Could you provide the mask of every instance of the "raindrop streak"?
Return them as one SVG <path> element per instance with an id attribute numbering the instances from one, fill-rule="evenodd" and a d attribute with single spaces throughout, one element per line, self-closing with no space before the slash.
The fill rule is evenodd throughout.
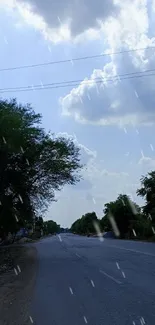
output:
<path id="1" fill-rule="evenodd" d="M 31 323 L 33 323 L 33 320 L 31 316 L 29 316 Z"/>
<path id="2" fill-rule="evenodd" d="M 69 287 L 69 289 L 72 295 L 73 295 L 73 291 L 71 287 Z"/>
<path id="3" fill-rule="evenodd" d="M 35 91 L 34 85 L 32 83 L 32 90 Z"/>
<path id="4" fill-rule="evenodd" d="M 146 323 L 143 317 L 141 317 L 141 319 L 144 325 Z"/>
<path id="5" fill-rule="evenodd" d="M 83 103 L 83 101 L 80 95 L 79 94 L 79 98 L 82 105 Z"/>
<path id="6" fill-rule="evenodd" d="M 18 264 L 17 266 L 17 268 L 20 274 L 21 270 Z"/>
<path id="7" fill-rule="evenodd" d="M 58 237 L 60 241 L 61 243 L 62 241 L 62 239 L 60 235 L 58 235 Z"/>
<path id="8" fill-rule="evenodd" d="M 17 216 L 16 214 L 15 217 L 15 218 L 18 223 L 19 220 Z"/>
<path id="9" fill-rule="evenodd" d="M 44 88 L 44 86 L 42 82 L 43 81 L 40 81 L 41 87 Z"/>
<path id="10" fill-rule="evenodd" d="M 134 215 L 135 213 L 135 215 L 138 214 L 138 210 L 137 210 L 135 205 L 129 198 L 128 200 L 129 204 Z"/>
<path id="11" fill-rule="evenodd" d="M 120 268 L 120 267 L 117 261 L 116 264 L 116 265 L 119 270 Z"/>
<path id="12" fill-rule="evenodd" d="M 59 16 L 57 16 L 59 22 L 61 25 L 61 21 Z"/>
<path id="13" fill-rule="evenodd" d="M 132 230 L 135 237 L 137 236 L 135 230 L 133 228 Z"/>
<path id="14" fill-rule="evenodd" d="M 72 65 L 73 67 L 74 65 L 74 63 L 72 59 L 70 61 Z"/>
<path id="15" fill-rule="evenodd" d="M 96 204 L 96 202 L 94 198 L 92 199 L 94 204 Z"/>
<path id="16" fill-rule="evenodd" d="M 48 48 L 48 49 L 51 54 L 51 49 L 49 45 Z"/>
<path id="17" fill-rule="evenodd" d="M 23 147 L 21 146 L 20 148 L 22 153 L 24 153 Z"/>
<path id="18" fill-rule="evenodd" d="M 84 320 L 86 324 L 88 323 L 87 319 L 84 315 Z"/>
<path id="19" fill-rule="evenodd" d="M 144 154 L 142 149 L 141 151 L 141 155 L 143 159 L 144 158 Z"/>
<path id="20" fill-rule="evenodd" d="M 124 278 L 126 278 L 125 274 L 122 270 L 122 274 Z"/>
<path id="21" fill-rule="evenodd" d="M 93 280 L 91 280 L 91 283 L 94 288 L 95 286 Z"/>
<path id="22" fill-rule="evenodd" d="M 17 276 L 18 274 L 18 273 L 15 267 L 14 270 L 14 271 Z"/>
<path id="23" fill-rule="evenodd" d="M 155 230 L 153 226 L 152 228 L 153 234 L 155 234 Z"/>
<path id="24" fill-rule="evenodd" d="M 99 225 L 95 220 L 93 223 L 93 224 L 96 231 L 97 235 L 98 236 L 100 241 L 103 242 L 104 240 L 104 239 L 101 232 Z"/>
<path id="25" fill-rule="evenodd" d="M 2 137 L 4 144 L 6 144 L 7 143 L 5 137 Z"/>
<path id="26" fill-rule="evenodd" d="M 22 204 L 23 202 L 23 200 L 20 194 L 18 195 L 21 202 Z"/>
<path id="27" fill-rule="evenodd" d="M 135 95 L 138 99 L 139 97 L 137 91 L 135 89 Z"/>
<path id="28" fill-rule="evenodd" d="M 90 101 L 91 99 L 89 93 L 87 93 L 87 96 Z"/>
<path id="29" fill-rule="evenodd" d="M 27 158 L 26 161 L 27 165 L 31 165 L 29 163 L 29 160 Z"/>
<path id="30" fill-rule="evenodd" d="M 145 323 L 145 321 L 143 317 L 141 317 L 140 320 L 141 325 L 144 325 Z"/>
<path id="31" fill-rule="evenodd" d="M 154 150 L 152 143 L 151 145 L 150 143 L 150 147 L 153 152 Z"/>
<path id="32" fill-rule="evenodd" d="M 124 131 L 127 135 L 127 131 L 125 127 L 124 126 Z"/>
<path id="33" fill-rule="evenodd" d="M 125 203 L 123 199 L 122 198 L 122 202 L 125 207 Z"/>
<path id="34" fill-rule="evenodd" d="M 120 232 L 115 221 L 114 217 L 110 214 L 109 217 L 109 221 L 110 221 L 114 232 L 117 237 L 121 236 L 120 235 Z"/>

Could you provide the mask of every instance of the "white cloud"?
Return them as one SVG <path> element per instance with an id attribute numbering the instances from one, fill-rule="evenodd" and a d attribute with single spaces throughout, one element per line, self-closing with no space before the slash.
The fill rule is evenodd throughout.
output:
<path id="1" fill-rule="evenodd" d="M 117 172 L 113 170 L 108 170 L 105 165 L 103 161 L 98 159 L 96 151 L 91 150 L 84 145 L 79 143 L 76 135 L 71 136 L 66 132 L 64 133 L 58 133 L 58 136 L 64 136 L 62 137 L 72 138 L 74 142 L 81 150 L 81 160 L 85 165 L 85 169 L 84 167 L 82 175 L 84 181 L 79 183 L 72 189 L 83 191 L 85 192 L 82 195 L 86 197 L 87 199 L 91 197 L 94 201 L 100 200 L 104 198 L 107 199 L 109 195 L 115 196 L 122 191 L 126 184 L 129 180 L 129 174 L 125 172 Z"/>
<path id="2" fill-rule="evenodd" d="M 155 69 L 155 50 L 153 49 L 135 51 L 120 55 L 111 55 L 107 64 L 101 69 L 95 69 L 89 78 L 87 78 L 76 88 L 72 89 L 70 93 L 63 98 L 61 98 L 62 114 L 75 117 L 73 118 L 82 123 L 89 123 L 99 125 L 107 125 L 116 124 L 121 126 L 130 124 L 135 125 L 139 124 L 144 125 L 155 124 L 155 109 L 154 111 L 155 99 L 154 92 L 155 90 L 154 77 L 144 77 L 134 78 L 136 73 L 142 72 L 146 70 Z M 130 1 L 126 0 L 125 2 L 121 2 L 121 10 L 119 15 L 119 19 L 115 18 L 109 18 L 104 25 L 103 32 L 106 39 L 107 45 L 112 51 L 124 50 L 132 50 L 136 48 L 144 48 L 150 46 L 155 46 L 155 38 L 149 37 L 149 31 L 154 27 L 149 25 L 149 14 L 146 0 L 140 0 Z"/>
<path id="3" fill-rule="evenodd" d="M 142 156 L 139 161 L 139 163 L 138 161 L 139 165 L 142 165 L 146 170 L 146 172 L 149 172 L 147 171 L 151 169 L 154 170 L 155 168 L 155 159 L 151 158 L 152 157 Z"/>
<path id="4" fill-rule="evenodd" d="M 117 172 L 114 170 L 109 170 L 105 165 L 103 160 L 99 160 L 96 151 L 89 149 L 86 145 L 80 144 L 76 136 L 77 135 L 70 135 L 66 132 L 57 134 L 60 136 L 72 138 L 76 145 L 81 148 L 82 160 L 86 163 L 86 167 L 83 171 L 83 177 L 84 181 L 79 183 L 75 187 L 67 186 L 63 188 L 63 191 L 57 193 L 57 203 L 52 203 L 47 214 L 47 218 L 53 218 L 65 226 L 71 225 L 74 220 L 80 217 L 85 213 L 89 211 L 95 211 L 99 217 L 103 217 L 103 208 L 105 203 L 111 200 L 115 200 L 120 193 L 126 193 L 126 189 L 131 193 L 135 193 L 136 185 L 132 183 L 134 183 L 136 179 L 128 176 L 130 175 L 125 172 Z"/>
<path id="5" fill-rule="evenodd" d="M 66 40 L 77 39 L 79 35 L 86 33 L 88 38 L 98 38 L 103 22 L 109 17 L 117 14 L 119 7 L 116 3 L 116 0 L 98 0 L 94 2 L 94 0 L 86 1 L 88 0 L 69 0 L 63 1 L 59 0 L 55 1 L 41 0 L 1 0 L 1 4 L 5 5 L 5 9 L 8 5 L 9 8 L 16 9 L 24 20 L 29 24 L 40 30 L 44 35 L 48 39 L 55 43 Z"/>

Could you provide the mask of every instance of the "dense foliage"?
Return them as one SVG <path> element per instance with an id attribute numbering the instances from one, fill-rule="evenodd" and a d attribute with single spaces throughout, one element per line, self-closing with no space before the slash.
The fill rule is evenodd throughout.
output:
<path id="1" fill-rule="evenodd" d="M 141 180 L 141 188 L 137 190 L 137 194 L 145 199 L 145 205 L 141 208 L 134 202 L 133 202 L 129 196 L 122 194 L 119 195 L 116 200 L 105 204 L 103 212 L 104 216 L 99 220 L 94 212 L 86 214 L 79 219 L 74 222 L 71 227 L 71 231 L 78 234 L 89 234 L 87 233 L 96 234 L 96 232 L 104 233 L 111 231 L 115 234 L 116 237 L 123 238 L 131 238 L 153 240 L 155 239 L 155 171 L 151 171 L 147 176 L 143 176 Z M 98 224 L 98 232 L 94 225 L 95 220 Z"/>
<path id="2" fill-rule="evenodd" d="M 66 184 L 76 184 L 80 179 L 79 172 L 81 169 L 79 148 L 75 146 L 72 140 L 61 137 L 57 137 L 45 132 L 41 125 L 41 115 L 34 112 L 30 105 L 24 105 L 18 104 L 15 99 L 12 100 L 0 100 L 0 232 L 2 237 L 2 233 L 15 232 L 22 226 L 26 226 L 34 223 L 35 217 L 47 208 L 49 203 L 54 199 L 55 191 L 60 189 Z"/>
<path id="3" fill-rule="evenodd" d="M 81 234 L 94 233 L 94 221 L 97 221 L 97 217 L 95 212 L 91 212 L 93 213 L 87 213 L 81 217 L 82 218 L 76 220 L 72 225 L 71 227 L 71 231 L 75 233 Z"/>
<path id="4" fill-rule="evenodd" d="M 60 225 L 58 225 L 55 221 L 51 220 L 47 220 L 49 221 L 44 222 L 44 233 L 45 235 L 57 233 L 60 231 Z"/>

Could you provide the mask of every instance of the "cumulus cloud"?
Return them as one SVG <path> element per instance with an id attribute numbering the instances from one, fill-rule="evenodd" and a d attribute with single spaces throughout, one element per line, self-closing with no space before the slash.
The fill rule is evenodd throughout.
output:
<path id="1" fill-rule="evenodd" d="M 121 125 L 130 124 L 134 125 L 138 124 L 147 125 L 155 123 L 155 109 L 154 111 L 155 99 L 154 92 L 155 90 L 153 69 L 155 70 L 154 60 L 155 58 L 155 38 L 152 38 L 150 22 L 152 23 L 152 19 L 149 20 L 149 7 L 146 0 L 141 0 L 129 1 L 127 0 L 121 4 L 121 10 L 119 14 L 119 19 L 113 17 L 108 19 L 104 25 L 103 32 L 106 38 L 107 46 L 113 51 L 124 49 L 132 52 L 122 54 L 109 56 L 109 62 L 101 69 L 95 69 L 91 75 L 80 83 L 78 87 L 74 88 L 64 97 L 60 101 L 63 115 L 73 116 L 78 121 L 82 123 L 89 123 L 99 125 L 109 125 L 114 124 Z M 145 76 L 152 72 L 144 72 L 152 69 L 153 77 Z M 136 48 L 145 48 L 144 50 L 132 51 Z M 145 49 L 152 46 L 152 49 Z"/>
<path id="2" fill-rule="evenodd" d="M 119 5 L 118 1 L 114 0 L 99 0 L 95 1 L 91 0 L 90 1 L 84 0 L 67 0 L 63 1 L 59 0 L 55 1 L 43 0 L 1 0 L 1 3 L 4 3 L 10 7 L 17 9 L 26 22 L 34 26 L 42 31 L 45 37 L 49 39 L 54 42 L 65 40 L 75 39 L 76 38 L 83 33 L 88 32 L 89 37 L 91 32 L 93 37 L 98 37 L 96 31 L 101 30 L 102 26 L 106 19 L 112 16 L 116 16 L 119 10 Z"/>
<path id="3" fill-rule="evenodd" d="M 142 155 L 142 156 L 139 161 L 138 164 L 142 166 L 143 166 L 144 169 L 145 167 L 145 172 L 147 173 L 149 169 L 154 170 L 155 168 L 155 158 L 153 158 Z"/>
<path id="4" fill-rule="evenodd" d="M 62 133 L 58 133 L 58 136 L 62 136 L 68 138 L 72 138 L 74 142 L 81 150 L 81 160 L 85 165 L 85 169 L 84 167 L 82 175 L 84 179 L 72 189 L 82 191 L 82 195 L 86 200 L 94 202 L 93 204 L 97 204 L 95 202 L 101 203 L 106 202 L 110 196 L 115 198 L 120 192 L 122 192 L 126 185 L 129 181 L 129 174 L 125 172 L 117 172 L 114 170 L 108 170 L 103 161 L 99 160 L 96 151 L 91 150 L 86 146 L 80 143 L 79 142 L 75 134 L 74 135 L 70 135 L 66 132 Z"/>

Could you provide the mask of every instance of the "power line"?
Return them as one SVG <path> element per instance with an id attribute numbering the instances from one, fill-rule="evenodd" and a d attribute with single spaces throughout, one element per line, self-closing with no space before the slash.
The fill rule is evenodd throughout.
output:
<path id="1" fill-rule="evenodd" d="M 109 81 L 114 81 L 112 80 L 115 79 L 117 80 L 122 78 L 124 79 L 128 79 L 123 77 L 133 76 L 138 77 L 137 74 L 139 75 L 146 73 L 154 72 L 155 70 L 155 69 L 148 69 L 146 70 L 142 70 L 144 71 L 126 73 L 118 75 L 118 74 L 113 76 L 113 79 L 107 78 L 97 77 L 92 79 L 86 80 L 81 79 L 66 81 L 49 83 L 43 84 L 41 83 L 36 85 L 32 85 L 15 87 L 0 88 L 0 92 L 6 91 L 23 90 L 36 90 L 41 88 L 45 88 L 46 90 L 46 87 L 52 86 L 69 84 L 80 83 L 82 82 L 83 84 L 86 83 L 86 84 L 92 81 L 92 82 L 100 80 L 108 82 Z M 152 73 L 151 75 L 153 75 Z M 150 74 L 149 75 L 150 77 Z"/>
<path id="2" fill-rule="evenodd" d="M 70 81 L 66 82 L 59 83 L 45 84 L 44 86 L 40 86 L 35 88 L 34 86 L 30 86 L 32 87 L 30 88 L 19 89 L 22 87 L 15 87 L 9 90 L 9 88 L 4 88 L 0 90 L 0 93 L 17 92 L 25 92 L 35 90 L 42 90 L 55 89 L 59 88 L 72 87 L 79 86 L 79 81 L 78 84 L 76 79 L 75 81 L 69 82 Z M 94 83 L 94 80 L 96 84 L 100 84 L 104 82 L 113 82 L 118 80 L 123 81 L 121 80 L 126 80 L 140 78 L 146 77 L 155 76 L 155 72 L 151 74 L 132 75 L 122 77 L 118 76 L 113 77 L 113 79 L 99 78 L 94 79 L 90 80 L 83 81 L 83 83 L 85 83 L 89 85 Z M 29 85 L 28 87 L 30 87 Z"/>
<path id="3" fill-rule="evenodd" d="M 81 57 L 70 59 L 56 61 L 52 61 L 41 63 L 28 65 L 16 66 L 17 67 L 2 68 L 1 67 L 0 72 L 5 71 L 19 70 L 20 69 L 33 68 L 38 67 L 51 65 L 65 63 L 83 60 L 99 58 L 106 56 L 122 54 L 129 53 L 146 50 L 153 49 L 155 49 L 155 46 L 151 46 L 153 47 L 136 48 L 138 49 L 129 50 L 119 51 L 108 53 L 106 53 L 95 55 Z"/>

